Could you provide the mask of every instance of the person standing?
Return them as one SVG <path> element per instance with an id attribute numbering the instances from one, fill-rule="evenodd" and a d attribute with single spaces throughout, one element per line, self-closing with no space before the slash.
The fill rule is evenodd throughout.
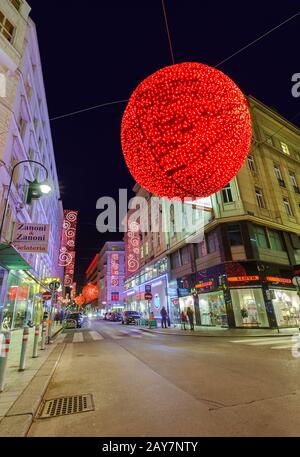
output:
<path id="1" fill-rule="evenodd" d="M 167 328 L 167 312 L 165 307 L 163 306 L 161 310 L 161 316 L 162 320 L 161 324 L 162 328 Z"/>
<path id="2" fill-rule="evenodd" d="M 190 326 L 190 330 L 193 331 L 194 331 L 194 314 L 193 310 L 189 307 L 187 309 L 187 314 Z"/>
<path id="3" fill-rule="evenodd" d="M 181 329 L 187 330 L 186 328 L 187 320 L 187 316 L 185 312 L 183 310 L 180 315 L 181 327 Z"/>

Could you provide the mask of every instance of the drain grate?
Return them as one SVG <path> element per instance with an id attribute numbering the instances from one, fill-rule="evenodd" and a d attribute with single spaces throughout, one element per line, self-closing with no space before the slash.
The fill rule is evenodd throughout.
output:
<path id="1" fill-rule="evenodd" d="M 82 395 L 56 398 L 45 401 L 40 412 L 39 417 L 40 419 L 47 418 L 56 417 L 85 412 L 94 410 L 93 398 L 91 394 L 85 394 L 87 395 Z"/>

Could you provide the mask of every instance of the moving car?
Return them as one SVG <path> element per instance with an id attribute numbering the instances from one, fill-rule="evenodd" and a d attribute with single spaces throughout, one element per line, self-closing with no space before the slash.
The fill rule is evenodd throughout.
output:
<path id="1" fill-rule="evenodd" d="M 132 324 L 136 324 L 136 321 L 140 319 L 141 319 L 141 314 L 136 311 L 126 311 L 123 313 L 122 320 L 122 324 L 126 324 L 127 325 Z"/>
<path id="2" fill-rule="evenodd" d="M 122 319 L 122 315 L 119 313 L 111 312 L 107 312 L 109 313 L 106 313 L 104 318 L 105 320 L 114 321 L 121 321 Z"/>
<path id="3" fill-rule="evenodd" d="M 74 313 L 71 313 L 67 315 L 64 321 L 64 324 L 65 328 L 81 328 L 84 321 L 84 318 L 82 314 L 78 312 Z"/>

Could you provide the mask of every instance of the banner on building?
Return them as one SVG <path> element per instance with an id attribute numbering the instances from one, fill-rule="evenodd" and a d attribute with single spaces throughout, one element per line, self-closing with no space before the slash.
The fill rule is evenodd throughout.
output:
<path id="1" fill-rule="evenodd" d="M 78 211 L 70 210 L 64 210 L 64 218 L 62 231 L 60 252 L 59 257 L 59 266 L 64 267 L 65 269 L 64 286 L 72 286 L 73 282 L 75 265 L 75 248 L 76 234 L 78 215 Z"/>
<path id="2" fill-rule="evenodd" d="M 33 253 L 48 253 L 50 226 L 49 224 L 45 224 L 23 223 L 15 222 L 14 225 L 12 244 L 16 247 L 18 251 L 22 252 Z"/>
<path id="3" fill-rule="evenodd" d="M 125 261 L 126 269 L 126 278 L 132 275 L 138 271 L 140 266 L 140 250 L 141 246 L 140 233 L 140 226 L 138 222 L 132 221 L 130 220 L 130 216 L 135 210 L 128 212 L 127 228 L 127 232 L 125 234 L 125 253 L 126 263 Z"/>

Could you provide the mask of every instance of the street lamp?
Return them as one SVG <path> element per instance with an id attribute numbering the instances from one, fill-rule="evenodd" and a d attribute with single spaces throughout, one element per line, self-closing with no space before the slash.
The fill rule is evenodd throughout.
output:
<path id="1" fill-rule="evenodd" d="M 29 188 L 27 202 L 30 203 L 31 199 L 35 199 L 39 198 L 44 194 L 49 194 L 51 191 L 51 187 L 48 182 L 48 171 L 46 167 L 41 163 L 37 161 L 33 160 L 23 160 L 15 164 L 12 170 L 8 189 L 7 194 L 5 205 L 3 212 L 0 228 L 0 241 L 1 243 L 3 229 L 9 201 L 9 197 L 11 190 L 14 174 L 16 169 L 20 164 L 27 163 L 34 163 L 40 166 L 44 169 L 46 173 L 46 177 L 45 181 L 39 183 L 36 179 L 32 182 L 27 180 L 29 183 Z"/>

